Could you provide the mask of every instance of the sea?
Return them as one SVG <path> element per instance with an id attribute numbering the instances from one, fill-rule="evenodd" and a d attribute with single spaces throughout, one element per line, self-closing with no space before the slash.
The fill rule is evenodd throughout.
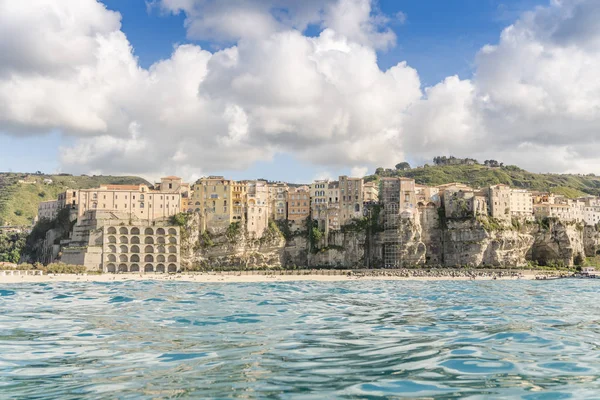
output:
<path id="1" fill-rule="evenodd" d="M 388 281 L 220 283 L 129 281 L 105 283 L 83 283 L 0 284 L 0 399 L 370 399 L 420 398 L 427 399 L 600 399 L 600 280 L 565 279 L 548 281 Z"/>

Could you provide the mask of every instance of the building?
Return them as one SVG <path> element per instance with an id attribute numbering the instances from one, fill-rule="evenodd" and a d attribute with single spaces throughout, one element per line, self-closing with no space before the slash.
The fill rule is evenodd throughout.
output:
<path id="1" fill-rule="evenodd" d="M 339 201 L 340 225 L 348 224 L 351 220 L 363 217 L 363 209 L 364 205 L 363 192 L 363 178 L 353 178 L 345 176 L 339 176 Z"/>
<path id="2" fill-rule="evenodd" d="M 167 225 L 167 221 L 158 222 L 141 219 L 126 212 L 95 210 L 88 210 L 80 217 L 73 229 L 71 237 L 63 250 L 61 261 L 67 264 L 84 265 L 91 271 L 102 271 L 108 273 L 126 272 L 143 273 L 174 273 L 179 271 L 181 266 L 180 254 L 181 238 L 179 227 Z"/>
<path id="3" fill-rule="evenodd" d="M 191 197 L 193 203 L 194 211 L 199 212 L 202 218 L 203 224 L 202 229 L 221 230 L 227 229 L 231 222 L 234 222 L 232 201 L 233 193 L 234 181 L 228 180 L 221 176 L 211 176 L 202 178 L 193 185 L 193 191 Z"/>
<path id="4" fill-rule="evenodd" d="M 544 204 L 536 204 L 533 206 L 534 212 L 535 217 L 542 218 L 556 218 L 566 222 L 583 222 L 583 211 L 580 207 L 572 205 L 564 204 L 550 204 L 546 203 Z"/>
<path id="5" fill-rule="evenodd" d="M 511 189 L 510 194 L 510 212 L 511 216 L 516 217 L 533 218 L 533 198 L 532 193 L 527 190 L 523 189 Z"/>
<path id="6" fill-rule="evenodd" d="M 494 218 L 502 220 L 509 220 L 511 216 L 511 189 L 508 185 L 502 184 L 497 184 L 499 185 L 490 186 L 488 193 L 488 197 L 489 205 L 490 215 Z"/>
<path id="7" fill-rule="evenodd" d="M 287 194 L 289 189 L 287 184 L 280 182 L 268 184 L 269 196 L 269 218 L 278 221 L 286 219 L 287 213 Z"/>
<path id="8" fill-rule="evenodd" d="M 415 189 L 416 199 L 417 203 L 421 206 L 425 206 L 433 204 L 440 208 L 441 202 L 440 189 L 437 187 L 431 187 L 423 185 L 415 184 Z"/>
<path id="9" fill-rule="evenodd" d="M 311 210 L 310 193 L 312 189 L 307 186 L 302 186 L 294 188 L 290 188 L 288 192 L 287 209 L 288 212 L 287 217 L 288 220 L 296 224 L 302 224 L 310 215 Z"/>
<path id="10" fill-rule="evenodd" d="M 247 184 L 247 223 L 246 227 L 250 237 L 258 238 L 262 237 L 263 233 L 267 229 L 269 220 L 269 193 L 268 186 L 266 181 L 249 181 Z"/>
<path id="11" fill-rule="evenodd" d="M 232 213 L 231 222 L 241 222 L 245 223 L 246 218 L 247 196 L 247 181 L 240 181 L 238 182 L 233 182 L 232 195 Z"/>
<path id="12" fill-rule="evenodd" d="M 181 212 L 181 194 L 170 191 L 153 190 L 149 186 L 142 184 L 137 185 L 103 185 L 98 188 L 88 189 L 82 189 L 77 192 L 78 197 L 76 201 L 77 205 L 77 214 L 79 218 L 86 212 L 92 210 L 97 210 L 123 212 L 141 219 L 149 220 L 164 219 Z"/>
<path id="13" fill-rule="evenodd" d="M 373 182 L 367 182 L 363 184 L 363 199 L 365 203 L 369 203 L 378 202 L 379 200 L 379 188 L 377 183 L 372 181 Z"/>
<path id="14" fill-rule="evenodd" d="M 46 219 L 49 220 L 55 219 L 57 217 L 59 209 L 61 208 L 59 200 L 51 200 L 42 202 L 38 206 L 38 220 Z"/>
<path id="15" fill-rule="evenodd" d="M 312 215 L 318 215 L 321 209 L 326 209 L 327 207 L 328 198 L 327 191 L 329 187 L 329 180 L 318 180 L 310 184 L 310 206 Z"/>

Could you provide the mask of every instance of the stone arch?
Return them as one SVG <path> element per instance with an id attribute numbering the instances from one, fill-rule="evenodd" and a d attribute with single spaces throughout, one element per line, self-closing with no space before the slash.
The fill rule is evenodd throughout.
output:
<path id="1" fill-rule="evenodd" d="M 119 257 L 119 261 L 122 263 L 124 263 L 128 262 L 128 259 L 127 255 L 123 254 L 122 253 Z"/>
<path id="2" fill-rule="evenodd" d="M 418 202 L 417 206 L 420 207 L 425 207 L 425 204 L 422 202 Z"/>
<path id="3" fill-rule="evenodd" d="M 133 245 L 132 247 L 131 245 L 130 252 L 133 253 L 140 253 L 140 249 L 139 246 L 135 245 Z"/>
<path id="4" fill-rule="evenodd" d="M 149 236 L 148 236 L 144 239 L 144 243 L 147 244 L 154 244 L 154 240 L 153 237 Z"/>
<path id="5" fill-rule="evenodd" d="M 110 227 L 107 229 L 107 233 L 110 234 L 116 234 L 117 232 L 115 227 Z"/>
<path id="6" fill-rule="evenodd" d="M 165 252 L 165 247 L 163 246 L 159 246 L 158 249 L 158 253 L 165 253 L 166 251 Z"/>
<path id="7" fill-rule="evenodd" d="M 135 227 L 134 226 L 131 230 L 130 234 L 135 235 L 139 235 L 140 233 L 140 232 L 139 228 Z"/>
<path id="8" fill-rule="evenodd" d="M 118 271 L 121 272 L 128 272 L 128 268 L 126 264 L 120 264 L 118 268 Z"/>
<path id="9" fill-rule="evenodd" d="M 163 264 L 166 260 L 165 261 L 165 256 L 161 254 L 162 255 L 158 255 L 156 261 L 159 262 L 163 262 Z"/>
<path id="10" fill-rule="evenodd" d="M 131 239 L 131 244 L 140 244 L 140 238 L 137 236 L 133 236 Z"/>
<path id="11" fill-rule="evenodd" d="M 121 245 L 120 248 L 120 253 L 128 253 L 128 249 L 126 245 Z"/>
<path id="12" fill-rule="evenodd" d="M 154 262 L 154 258 L 153 255 L 149 254 L 146 254 L 144 258 L 144 262 Z"/>
<path id="13" fill-rule="evenodd" d="M 177 266 L 174 264 L 169 264 L 168 267 L 168 271 L 169 273 L 173 273 L 177 272 Z"/>
<path id="14" fill-rule="evenodd" d="M 169 239 L 169 243 L 172 244 L 177 244 L 177 238 L 175 237 L 170 237 Z"/>
<path id="15" fill-rule="evenodd" d="M 132 264 L 130 268 L 130 272 L 139 272 L 140 270 L 140 268 L 138 264 Z"/>
<path id="16" fill-rule="evenodd" d="M 130 259 L 131 262 L 139 262 L 140 260 L 140 259 L 139 255 L 135 254 L 131 256 Z"/>
<path id="17" fill-rule="evenodd" d="M 111 243 L 117 243 L 116 237 L 114 236 L 109 236 L 108 238 L 108 242 Z"/>
<path id="18" fill-rule="evenodd" d="M 144 234 L 147 235 L 153 235 L 154 233 L 153 229 L 149 227 L 145 229 Z"/>
<path id="19" fill-rule="evenodd" d="M 157 238 L 157 243 L 160 244 L 165 244 L 165 237 L 161 237 L 163 236 Z"/>
<path id="20" fill-rule="evenodd" d="M 145 247 L 145 251 L 143 252 L 148 253 L 153 253 L 154 251 L 154 247 L 149 245 Z"/>
<path id="21" fill-rule="evenodd" d="M 177 248 L 174 246 L 169 246 L 168 251 L 170 253 L 175 253 L 177 252 Z"/>
<path id="22" fill-rule="evenodd" d="M 116 262 L 116 256 L 113 254 L 109 254 L 107 259 L 108 259 L 109 262 Z"/>
<path id="23" fill-rule="evenodd" d="M 158 228 L 156 232 L 156 235 L 165 235 L 165 230 L 162 228 Z"/>
<path id="24" fill-rule="evenodd" d="M 177 256 L 175 255 L 169 255 L 168 258 L 168 262 L 177 262 Z"/>
<path id="25" fill-rule="evenodd" d="M 144 268 L 144 272 L 154 272 L 154 268 L 152 264 L 146 264 Z"/>
<path id="26" fill-rule="evenodd" d="M 114 253 L 118 252 L 117 251 L 117 250 L 116 246 L 112 245 L 109 245 L 108 248 L 109 252 Z"/>
<path id="27" fill-rule="evenodd" d="M 119 242 L 122 244 L 128 244 L 129 241 L 127 237 L 126 236 L 122 236 L 119 238 Z"/>
<path id="28" fill-rule="evenodd" d="M 165 265 L 163 264 L 158 264 L 156 267 L 156 272 L 160 273 L 164 273 L 165 271 Z"/>
<path id="29" fill-rule="evenodd" d="M 107 272 L 111 273 L 115 273 L 116 272 L 116 268 L 115 264 L 114 264 L 111 263 L 107 265 Z"/>
<path id="30" fill-rule="evenodd" d="M 130 234 L 129 233 L 129 232 L 127 228 L 125 227 L 120 227 L 119 230 L 119 234 L 124 235 Z"/>
<path id="31" fill-rule="evenodd" d="M 170 235 L 177 235 L 177 230 L 174 228 L 169 228 L 168 233 Z"/>

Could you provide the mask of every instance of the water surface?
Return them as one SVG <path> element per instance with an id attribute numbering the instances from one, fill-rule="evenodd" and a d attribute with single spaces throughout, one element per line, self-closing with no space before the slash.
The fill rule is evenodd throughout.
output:
<path id="1" fill-rule="evenodd" d="M 287 399 L 360 398 L 451 398 L 600 399 L 600 280 L 562 280 L 558 281 L 447 281 L 431 282 L 397 281 L 312 282 L 209 284 L 177 282 L 62 283 L 0 285 L 0 398 L 21 399 L 45 399 L 268 398 Z"/>

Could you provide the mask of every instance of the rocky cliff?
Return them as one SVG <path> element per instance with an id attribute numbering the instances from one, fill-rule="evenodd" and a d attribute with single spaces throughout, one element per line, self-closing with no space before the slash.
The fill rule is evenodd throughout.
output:
<path id="1" fill-rule="evenodd" d="M 557 221 L 522 221 L 502 222 L 482 217 L 474 218 L 446 219 L 434 207 L 422 209 L 417 220 L 401 220 L 395 240 L 402 265 L 457 266 L 523 266 L 529 263 L 570 266 L 582 261 L 585 256 L 593 256 L 600 247 L 600 233 L 595 228 Z M 197 216 L 188 221 L 182 257 L 183 263 L 187 268 L 227 268 L 262 268 L 323 267 L 348 268 L 383 267 L 386 247 L 390 241 L 389 232 L 385 233 L 377 224 L 356 224 L 346 230 L 326 232 L 315 241 L 307 232 L 296 232 L 285 237 L 273 223 L 261 239 L 252 239 L 240 229 L 211 235 L 200 232 Z"/>

